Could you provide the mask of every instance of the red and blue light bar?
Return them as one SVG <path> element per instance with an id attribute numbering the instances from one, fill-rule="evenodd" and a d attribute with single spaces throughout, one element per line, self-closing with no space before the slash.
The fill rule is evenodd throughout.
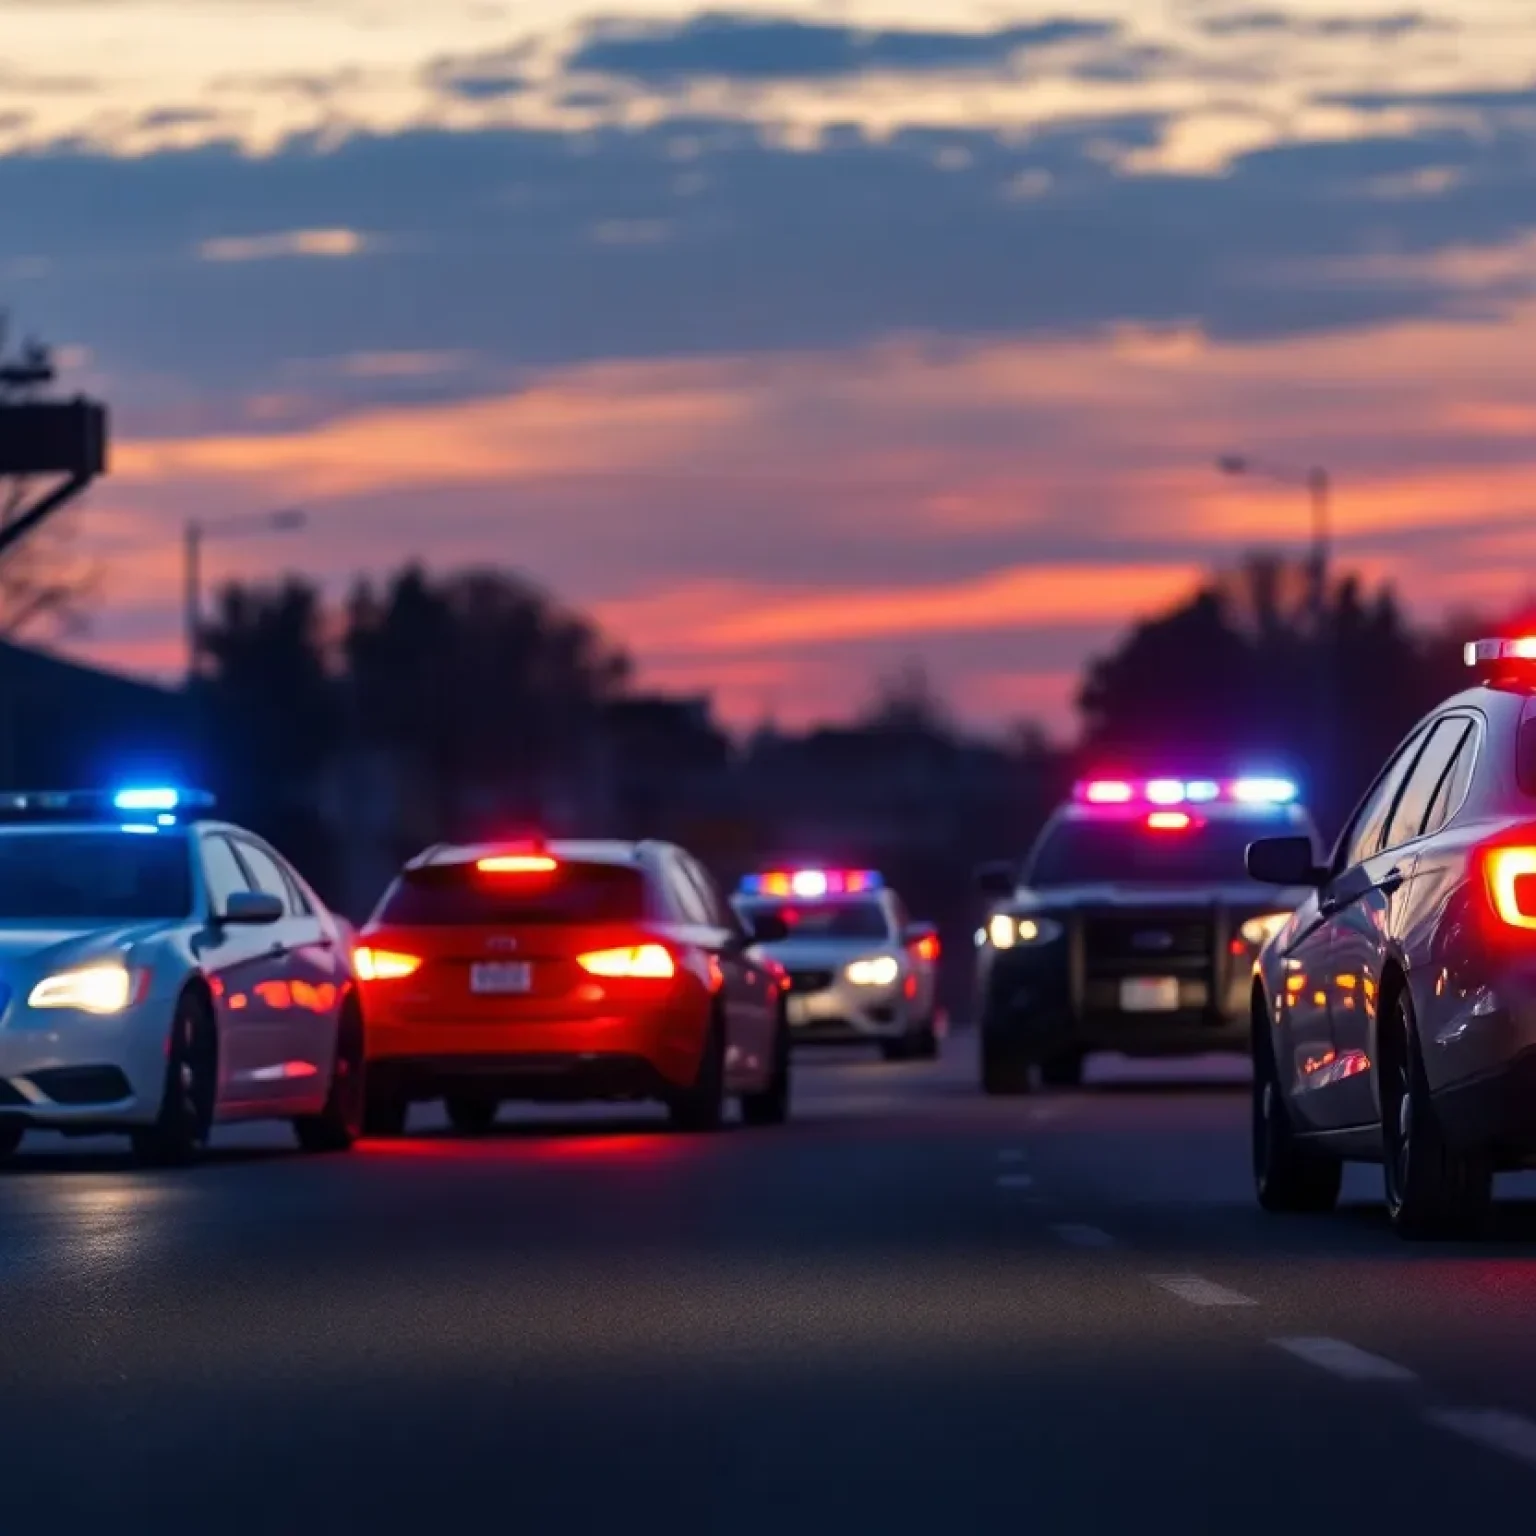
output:
<path id="1" fill-rule="evenodd" d="M 747 875 L 742 879 L 739 889 L 742 895 L 794 898 L 812 900 L 828 897 L 869 893 L 881 889 L 884 882 L 878 872 L 870 870 L 855 870 L 804 868 L 766 871 Z"/>
<path id="2" fill-rule="evenodd" d="M 1154 779 L 1092 779 L 1079 782 L 1074 789 L 1075 798 L 1086 804 L 1107 807 L 1142 808 L 1164 808 L 1208 804 L 1281 805 L 1294 803 L 1299 795 L 1295 783 L 1285 778 L 1252 776 L 1227 780 L 1158 778 Z"/>

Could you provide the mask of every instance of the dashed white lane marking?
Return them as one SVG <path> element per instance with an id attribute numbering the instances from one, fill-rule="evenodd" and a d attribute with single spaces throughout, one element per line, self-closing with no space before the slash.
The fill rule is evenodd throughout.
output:
<path id="1" fill-rule="evenodd" d="M 1012 1148 L 998 1149 L 997 1156 L 997 1161 L 1006 1164 L 1023 1163 L 1026 1159 L 1026 1154 L 1023 1150 Z"/>
<path id="2" fill-rule="evenodd" d="M 1065 1223 L 1053 1226 L 1053 1230 L 1064 1242 L 1077 1247 L 1101 1249 L 1113 1247 L 1116 1241 L 1109 1233 L 1090 1225 Z"/>
<path id="3" fill-rule="evenodd" d="M 1318 1338 L 1301 1337 L 1276 1339 L 1271 1341 L 1275 1346 L 1297 1358 L 1339 1377 L 1352 1380 L 1407 1383 L 1417 1379 L 1414 1372 L 1390 1359 L 1367 1352 L 1344 1341 L 1324 1337 Z"/>
<path id="4" fill-rule="evenodd" d="M 1034 1180 L 1031 1175 L 1020 1173 L 1000 1174 L 995 1181 L 998 1188 L 1003 1189 L 1026 1189 L 1033 1186 Z"/>
<path id="5" fill-rule="evenodd" d="M 1502 1453 L 1529 1466 L 1536 1467 L 1536 1422 L 1519 1415 L 1495 1409 L 1434 1409 L 1426 1412 L 1426 1421 L 1461 1437 Z"/>
<path id="6" fill-rule="evenodd" d="M 1190 1274 L 1150 1275 L 1151 1282 L 1191 1305 L 1206 1307 L 1230 1307 L 1259 1305 L 1254 1299 L 1219 1285 L 1200 1276 Z"/>

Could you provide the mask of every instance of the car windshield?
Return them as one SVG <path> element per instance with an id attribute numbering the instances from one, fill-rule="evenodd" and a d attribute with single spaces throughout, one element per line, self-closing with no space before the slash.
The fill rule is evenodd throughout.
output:
<path id="1" fill-rule="evenodd" d="M 882 940 L 891 937 L 890 923 L 884 909 L 878 901 L 835 901 L 831 902 L 753 902 L 740 904 L 740 909 L 749 919 L 766 914 L 778 915 L 785 921 L 791 939 Z"/>
<path id="2" fill-rule="evenodd" d="M 52 923 L 132 922 L 186 918 L 193 904 L 188 846 L 183 834 L 135 834 L 114 830 L 62 830 L 14 831 L 0 836 L 0 921 Z"/>
<path id="3" fill-rule="evenodd" d="M 1245 852 L 1249 843 L 1291 828 L 1277 826 L 1273 818 L 1216 818 L 1204 825 L 1178 831 L 1153 831 L 1138 821 L 1059 821 L 1045 832 L 1029 859 L 1026 877 L 1029 886 L 1044 887 L 1089 883 L 1233 883 L 1246 881 Z"/>
<path id="4" fill-rule="evenodd" d="M 645 881 L 638 868 L 598 863 L 562 863 L 553 874 L 486 874 L 469 865 L 436 866 L 402 875 L 387 891 L 375 915 L 375 921 L 400 926 L 570 925 L 638 922 L 645 914 Z"/>

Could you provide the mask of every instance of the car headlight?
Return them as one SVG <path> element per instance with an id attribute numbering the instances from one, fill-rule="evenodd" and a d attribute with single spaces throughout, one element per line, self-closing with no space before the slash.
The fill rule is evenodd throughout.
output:
<path id="1" fill-rule="evenodd" d="M 1061 936 L 1063 929 L 1059 923 L 1044 917 L 1020 917 L 1000 912 L 992 917 L 987 928 L 987 937 L 996 949 L 1009 949 L 1016 946 L 1035 946 L 1053 942 Z"/>
<path id="2" fill-rule="evenodd" d="M 898 961 L 889 955 L 854 961 L 846 969 L 846 977 L 850 983 L 860 986 L 889 986 L 898 979 L 900 968 Z"/>
<path id="3" fill-rule="evenodd" d="M 104 962 L 54 974 L 36 984 L 29 995 L 28 1006 L 38 1009 L 66 1009 L 104 1015 L 121 1012 L 133 1001 L 137 990 L 136 974 L 120 962 Z"/>
<path id="4" fill-rule="evenodd" d="M 1286 925 L 1292 914 L 1288 912 L 1279 912 L 1249 919 L 1241 925 L 1240 933 L 1244 941 L 1255 949 L 1261 948 Z"/>

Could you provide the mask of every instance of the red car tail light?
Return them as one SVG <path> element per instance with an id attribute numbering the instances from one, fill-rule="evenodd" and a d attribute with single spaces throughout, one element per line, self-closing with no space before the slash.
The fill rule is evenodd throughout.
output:
<path id="1" fill-rule="evenodd" d="M 1496 914 L 1505 924 L 1518 929 L 1536 930 L 1536 846 L 1494 847 L 1484 853 L 1484 865 L 1490 895 Z"/>
<path id="2" fill-rule="evenodd" d="M 365 981 L 380 981 L 402 979 L 415 973 L 423 965 L 420 957 L 397 952 L 378 950 L 368 946 L 360 946 L 354 950 L 354 965 L 358 977 Z"/>
<path id="3" fill-rule="evenodd" d="M 676 973 L 675 962 L 670 952 L 661 944 L 648 943 L 585 953 L 577 957 L 577 963 L 589 974 L 607 979 L 671 979 Z"/>
<path id="4" fill-rule="evenodd" d="M 477 871 L 486 874 L 526 874 L 553 873 L 558 867 L 556 860 L 550 856 L 538 854 L 516 854 L 512 855 L 496 855 L 480 858 L 476 864 Z"/>
<path id="5" fill-rule="evenodd" d="M 918 960 L 928 962 L 936 962 L 940 957 L 941 948 L 938 936 L 933 934 L 928 934 L 918 939 L 912 946 L 912 952 Z"/>

